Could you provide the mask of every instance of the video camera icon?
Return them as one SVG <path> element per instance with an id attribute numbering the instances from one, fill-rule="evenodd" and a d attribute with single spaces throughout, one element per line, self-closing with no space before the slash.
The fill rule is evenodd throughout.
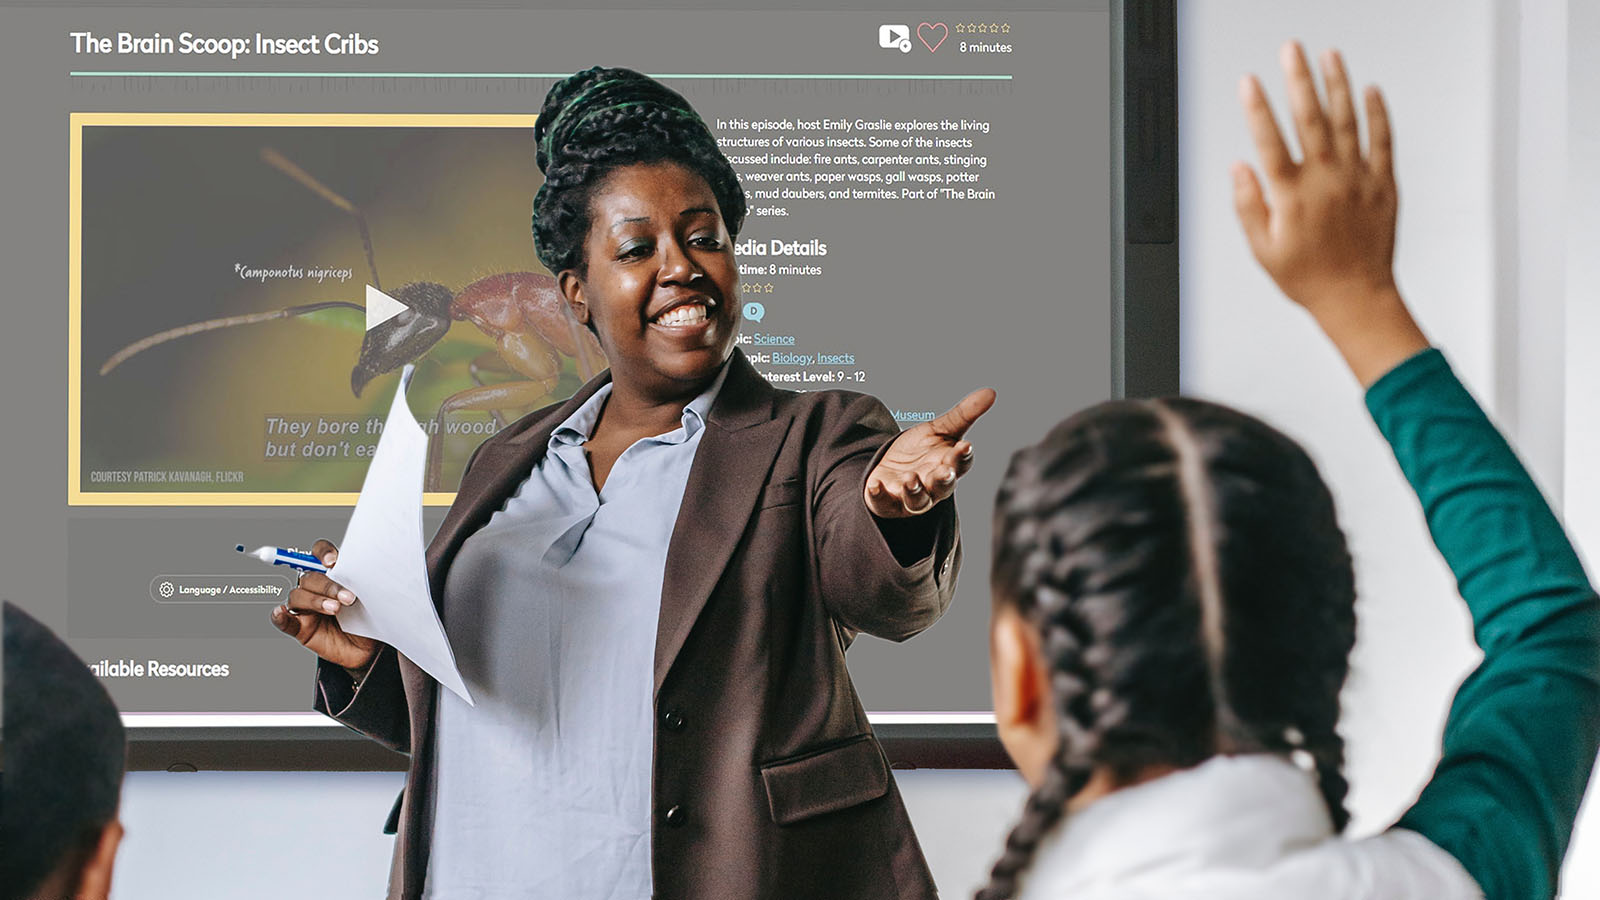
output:
<path id="1" fill-rule="evenodd" d="M 912 49 L 910 26 L 906 25 L 891 24 L 880 25 L 879 34 L 879 48 L 896 49 L 903 53 L 910 53 Z"/>

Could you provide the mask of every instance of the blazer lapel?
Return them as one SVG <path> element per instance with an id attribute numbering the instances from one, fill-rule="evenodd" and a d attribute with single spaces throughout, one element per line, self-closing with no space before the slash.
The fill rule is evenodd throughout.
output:
<path id="1" fill-rule="evenodd" d="M 670 541 L 664 575 L 654 661 L 654 693 L 658 693 L 666 675 L 728 563 L 747 524 L 787 428 L 787 421 L 774 418 L 773 389 L 755 372 L 739 349 L 735 349 L 724 385 L 711 412 L 693 464 Z"/>

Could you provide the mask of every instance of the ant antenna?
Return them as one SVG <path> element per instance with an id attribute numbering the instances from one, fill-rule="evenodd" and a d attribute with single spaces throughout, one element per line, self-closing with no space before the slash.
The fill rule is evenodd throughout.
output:
<path id="1" fill-rule="evenodd" d="M 382 290 L 376 266 L 373 245 L 363 212 L 351 202 L 325 185 L 273 148 L 264 146 L 260 154 L 263 161 L 284 173 L 333 205 L 355 216 L 371 273 L 373 287 Z"/>
<path id="2" fill-rule="evenodd" d="M 329 308 L 345 308 L 364 311 L 365 306 L 345 301 L 323 301 L 267 312 L 253 313 L 213 319 L 169 329 L 136 341 L 113 354 L 99 369 L 99 375 L 105 375 L 131 357 L 152 347 L 175 339 L 207 331 L 293 317 Z"/>

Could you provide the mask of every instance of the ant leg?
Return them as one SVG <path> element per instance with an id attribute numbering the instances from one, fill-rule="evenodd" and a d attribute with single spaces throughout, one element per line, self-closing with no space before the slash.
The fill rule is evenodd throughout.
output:
<path id="1" fill-rule="evenodd" d="M 489 383 L 484 380 L 482 376 L 484 372 L 492 372 L 507 375 L 516 375 L 515 371 L 499 354 L 492 352 L 487 352 L 469 361 L 469 375 L 477 386 L 484 386 Z M 503 428 L 507 423 L 500 409 L 494 409 L 490 412 L 498 428 Z"/>
<path id="2" fill-rule="evenodd" d="M 429 441 L 425 491 L 439 491 L 442 479 L 444 437 L 449 433 L 445 424 L 448 414 L 460 411 L 485 411 L 533 407 L 545 399 L 558 382 L 558 376 L 535 381 L 512 381 L 469 388 L 448 397 L 442 402 L 434 418 L 433 432 Z"/>

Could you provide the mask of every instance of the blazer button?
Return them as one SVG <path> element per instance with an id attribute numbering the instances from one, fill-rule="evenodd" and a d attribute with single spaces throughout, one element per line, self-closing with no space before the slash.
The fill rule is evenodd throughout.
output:
<path id="1" fill-rule="evenodd" d="M 686 813 L 680 805 L 674 805 L 665 811 L 664 815 L 664 819 L 667 825 L 675 827 L 683 825 L 686 819 Z"/>
<path id="2" fill-rule="evenodd" d="M 663 715 L 662 722 L 663 726 L 668 730 L 676 732 L 682 730 L 685 724 L 683 716 L 676 710 L 670 710 Z"/>

